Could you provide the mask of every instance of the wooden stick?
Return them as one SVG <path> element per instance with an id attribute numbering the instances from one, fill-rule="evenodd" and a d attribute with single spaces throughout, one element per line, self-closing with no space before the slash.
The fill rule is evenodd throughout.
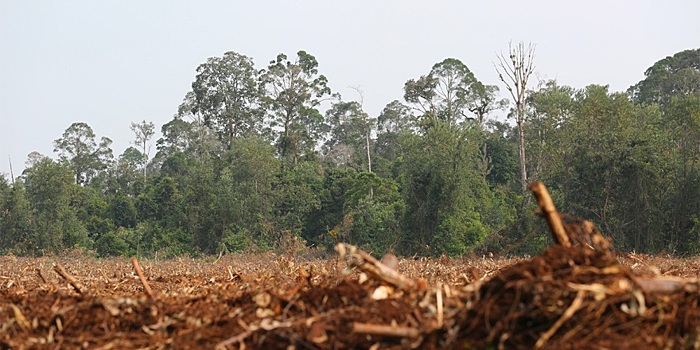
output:
<path id="1" fill-rule="evenodd" d="M 61 262 L 57 262 L 53 264 L 53 266 L 54 270 L 62 277 L 67 280 L 70 284 L 78 293 L 83 294 L 85 293 L 85 287 L 76 279 L 68 273 L 60 263 Z"/>
<path id="2" fill-rule="evenodd" d="M 417 337 L 421 333 L 416 329 L 411 327 L 407 327 L 384 325 L 364 323 L 357 322 L 353 322 L 352 329 L 354 333 L 375 335 L 396 337 L 407 338 L 413 338 Z"/>
<path id="3" fill-rule="evenodd" d="M 155 298 L 154 294 L 143 273 L 140 267 L 136 258 L 131 258 L 131 261 L 137 274 L 139 277 L 150 299 L 155 299 Z"/>
<path id="4" fill-rule="evenodd" d="M 537 200 L 543 216 L 544 216 L 556 242 L 565 247 L 570 247 L 571 243 L 562 223 L 561 218 L 544 184 L 540 181 L 537 181 L 528 186 Z"/>
<path id="5" fill-rule="evenodd" d="M 386 266 L 370 255 L 360 250 L 355 246 L 343 243 L 338 243 L 335 248 L 338 253 L 341 260 L 345 260 L 348 265 L 355 267 L 372 276 L 396 287 L 400 289 L 407 290 L 413 288 L 415 282 L 409 279 L 390 267 Z"/>

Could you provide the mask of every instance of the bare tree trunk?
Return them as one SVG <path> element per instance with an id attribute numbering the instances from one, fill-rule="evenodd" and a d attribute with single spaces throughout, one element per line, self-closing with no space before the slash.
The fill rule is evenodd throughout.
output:
<path id="1" fill-rule="evenodd" d="M 370 134 L 371 130 L 369 125 L 367 125 L 366 134 L 366 151 L 367 155 L 368 173 L 372 173 L 371 153 L 370 152 Z M 371 200 L 373 197 L 373 187 L 370 187 L 370 193 L 369 195 Z"/>
<path id="2" fill-rule="evenodd" d="M 533 71 L 533 65 L 535 46 L 531 42 L 525 47 L 525 43 L 521 42 L 515 47 L 509 42 L 509 53 L 507 58 L 501 53 L 497 55 L 499 62 L 495 67 L 500 79 L 506 86 L 512 98 L 516 105 L 515 113 L 515 117 L 518 128 L 519 138 L 519 157 L 521 172 L 521 184 L 522 194 L 526 193 L 528 180 L 527 176 L 525 144 L 524 136 L 525 104 L 528 80 Z"/>
<path id="3" fill-rule="evenodd" d="M 372 171 L 371 153 L 370 150 L 370 136 L 371 138 L 370 132 L 370 128 L 368 125 L 366 132 L 366 151 L 367 155 L 368 171 L 370 174 Z"/>
<path id="4" fill-rule="evenodd" d="M 522 122 L 518 122 L 519 144 L 519 158 L 521 174 L 521 188 L 524 193 L 527 189 L 527 185 L 528 181 L 526 163 L 525 145 L 524 138 L 524 128 Z"/>
<path id="5" fill-rule="evenodd" d="M 14 185 L 15 180 L 12 165 L 11 157 L 12 156 L 8 155 L 9 166 L 11 178 L 11 183 Z"/>
<path id="6" fill-rule="evenodd" d="M 371 126 L 367 119 L 362 120 L 366 125 L 365 135 L 366 147 L 367 162 L 368 172 L 371 173 L 372 171 L 370 148 L 371 134 Z M 364 95 L 362 89 L 359 87 L 354 86 L 350 86 L 350 88 L 356 91 L 359 95 L 360 99 L 359 103 L 361 111 L 364 111 L 363 105 L 364 103 Z"/>
<path id="7" fill-rule="evenodd" d="M 497 55 L 499 61 L 498 65 L 494 64 L 500 80 L 505 84 L 515 104 L 514 116 L 518 128 L 519 142 L 519 157 L 521 176 L 521 189 L 523 196 L 523 200 L 520 212 L 521 216 L 520 223 L 522 233 L 527 231 L 527 225 L 524 214 L 530 197 L 526 194 L 528 186 L 527 168 L 524 129 L 525 119 L 525 107 L 527 87 L 528 80 L 533 71 L 533 63 L 535 47 L 531 42 L 526 48 L 524 43 L 521 42 L 515 47 L 509 42 L 509 52 L 507 57 L 501 53 Z M 520 236 L 523 240 L 526 236 Z"/>
<path id="8" fill-rule="evenodd" d="M 144 161 L 143 168 L 143 173 L 144 181 L 147 177 L 147 168 L 148 158 L 148 154 L 146 150 L 147 144 L 147 140 L 144 140 L 142 145 Z"/>
<path id="9" fill-rule="evenodd" d="M 147 176 L 148 154 L 147 145 L 149 140 L 154 134 L 154 124 L 151 122 L 147 122 L 144 120 L 140 123 L 136 123 L 132 122 L 130 128 L 135 134 L 135 141 L 133 141 L 133 144 L 141 147 L 142 151 L 143 159 L 143 170 L 144 182 Z"/>

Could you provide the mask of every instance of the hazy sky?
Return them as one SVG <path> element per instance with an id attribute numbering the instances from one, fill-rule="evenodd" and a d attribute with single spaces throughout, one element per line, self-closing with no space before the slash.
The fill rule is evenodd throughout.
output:
<path id="1" fill-rule="evenodd" d="M 451 56 L 462 60 L 483 83 L 500 85 L 493 66 L 497 52 L 507 50 L 509 40 L 531 42 L 537 45 L 535 64 L 538 79 L 557 79 L 559 83 L 581 88 L 589 84 L 608 84 L 612 91 L 622 91 L 642 79 L 644 71 L 656 61 L 682 50 L 700 47 L 700 1 L 612 1 L 407 1 L 364 0 L 274 1 L 62 1 L 0 0 L 0 173 L 9 174 L 9 155 L 17 177 L 22 172 L 28 153 L 35 151 L 54 157 L 53 143 L 73 121 L 87 122 L 98 135 L 112 138 L 115 158 L 134 140 L 129 122 L 145 120 L 155 123 L 157 129 L 171 120 L 195 76 L 195 68 L 209 58 L 231 50 L 250 56 L 260 70 L 280 52 L 294 58 L 296 51 L 305 50 L 317 58 L 320 73 L 326 75 L 332 88 L 348 100 L 358 98 L 351 86 L 363 89 L 365 109 L 375 117 L 390 100 L 401 99 L 404 81 L 427 74 L 433 64 Z"/>

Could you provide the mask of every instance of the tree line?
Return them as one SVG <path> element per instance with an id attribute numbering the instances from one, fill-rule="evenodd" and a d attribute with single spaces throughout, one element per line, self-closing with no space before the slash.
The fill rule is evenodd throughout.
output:
<path id="1" fill-rule="evenodd" d="M 27 255 L 55 254 L 78 247 L 102 256 L 120 255 L 171 256 L 271 250 L 286 252 L 314 247 L 322 252 L 343 240 L 378 254 L 388 251 L 410 256 L 445 255 L 457 256 L 488 251 L 511 254 L 533 253 L 550 243 L 545 230 L 532 214 L 536 207 L 524 189 L 528 181 L 544 180 L 560 210 L 593 220 L 620 250 L 654 253 L 697 254 L 700 250 L 700 49 L 682 51 L 653 63 L 642 81 L 619 93 L 599 84 L 576 88 L 549 81 L 530 82 L 535 47 L 521 44 L 498 56 L 497 70 L 512 99 L 499 99 L 499 87 L 480 82 L 463 62 L 453 57 L 437 63 L 426 74 L 405 81 L 403 100 L 390 101 L 378 116 L 370 116 L 363 108 L 363 92 L 357 88 L 357 100 L 346 100 L 332 90 L 313 55 L 301 50 L 292 58 L 281 53 L 263 69 L 257 69 L 251 57 L 234 52 L 211 58 L 197 68 L 194 81 L 173 119 L 161 126 L 161 134 L 151 155 L 155 124 L 145 121 L 131 124 L 134 145 L 115 158 L 109 137 L 97 137 L 87 123 L 73 122 L 54 143 L 57 160 L 33 151 L 21 176 L 15 179 L 0 176 L 0 252 Z M 508 114 L 509 121 L 498 121 L 497 113 Z"/>

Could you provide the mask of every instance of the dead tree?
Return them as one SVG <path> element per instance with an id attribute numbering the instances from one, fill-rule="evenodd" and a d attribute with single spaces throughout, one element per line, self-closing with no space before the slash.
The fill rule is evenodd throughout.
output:
<path id="1" fill-rule="evenodd" d="M 530 76 L 533 72 L 533 63 L 534 59 L 535 45 L 531 43 L 525 44 L 521 41 L 517 46 L 513 47 L 512 43 L 509 43 L 509 54 L 506 58 L 502 52 L 497 55 L 498 61 L 498 65 L 494 64 L 500 80 L 505 84 L 516 106 L 514 115 L 518 127 L 519 141 L 519 159 L 521 170 L 521 183 L 523 195 L 527 190 L 528 181 L 527 176 L 524 134 L 525 109 L 526 91 L 528 81 Z"/>

